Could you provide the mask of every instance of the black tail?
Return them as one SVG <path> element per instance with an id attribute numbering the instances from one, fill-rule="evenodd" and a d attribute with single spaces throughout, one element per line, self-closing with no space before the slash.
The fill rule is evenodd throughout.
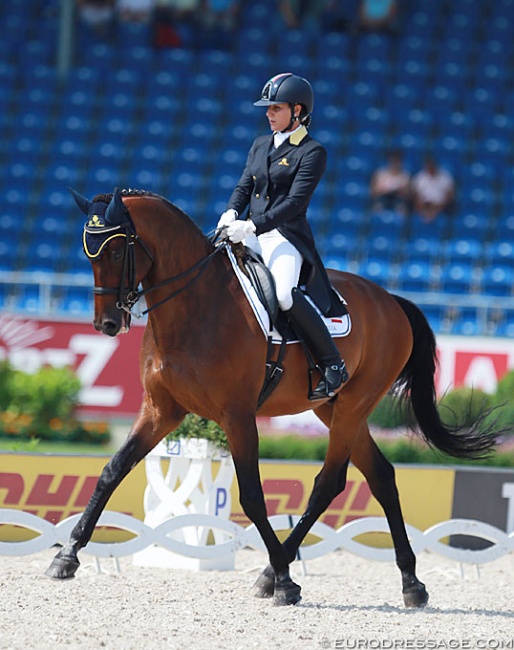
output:
<path id="1" fill-rule="evenodd" d="M 409 401 L 423 437 L 429 445 L 433 446 L 445 453 L 458 458 L 479 459 L 486 457 L 494 448 L 497 442 L 497 437 L 492 430 L 483 424 L 490 411 L 485 413 L 471 427 L 463 426 L 447 427 L 441 420 L 436 404 L 436 395 L 434 379 L 436 368 L 436 342 L 434 334 L 423 312 L 413 303 L 399 296 L 394 296 L 408 317 L 413 333 L 413 348 L 410 358 L 397 380 L 397 385 L 401 388 L 402 396 Z"/>

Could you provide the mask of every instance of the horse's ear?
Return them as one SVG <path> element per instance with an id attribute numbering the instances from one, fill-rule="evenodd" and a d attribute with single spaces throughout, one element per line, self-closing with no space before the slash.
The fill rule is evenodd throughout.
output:
<path id="1" fill-rule="evenodd" d="M 87 217 L 89 213 L 89 209 L 91 204 L 89 200 L 85 197 L 69 186 L 68 189 L 72 195 L 76 203 L 82 212 L 83 212 Z"/>
<path id="2" fill-rule="evenodd" d="M 106 210 L 105 215 L 105 222 L 114 225 L 120 225 L 126 221 L 125 211 L 120 189 L 116 187 L 113 196 Z"/>

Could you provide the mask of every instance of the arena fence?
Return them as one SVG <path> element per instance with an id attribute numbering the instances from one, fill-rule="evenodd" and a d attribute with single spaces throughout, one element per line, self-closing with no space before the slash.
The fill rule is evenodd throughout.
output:
<path id="1" fill-rule="evenodd" d="M 133 517 L 112 511 L 104 511 L 97 525 L 113 527 L 130 532 L 134 536 L 130 540 L 113 543 L 90 542 L 82 551 L 97 558 L 118 558 L 134 554 L 150 546 L 156 545 L 176 554 L 189 558 L 216 559 L 231 556 L 244 547 L 266 550 L 254 524 L 244 527 L 229 520 L 206 514 L 187 514 L 174 517 L 153 528 Z M 407 524 L 407 530 L 415 554 L 428 550 L 454 560 L 459 563 L 477 565 L 492 561 L 514 551 L 514 532 L 506 533 L 486 523 L 468 519 L 453 519 L 436 524 L 424 531 Z M 305 562 L 339 549 L 343 549 L 369 560 L 380 561 L 395 561 L 394 550 L 390 548 L 377 548 L 358 541 L 354 538 L 366 533 L 386 533 L 390 531 L 385 517 L 366 517 L 346 523 L 336 530 L 318 521 L 311 531 L 318 541 L 301 546 L 297 559 Z M 80 515 L 73 515 L 55 525 L 32 514 L 12 509 L 0 509 L 0 525 L 13 525 L 26 528 L 38 534 L 31 539 L 19 542 L 0 542 L 0 554 L 10 556 L 26 556 L 54 546 L 65 544 Z M 224 532 L 225 542 L 200 546 L 188 544 L 173 538 L 173 534 L 190 527 L 204 527 Z M 450 546 L 447 542 L 448 538 L 456 535 L 478 537 L 489 543 L 486 548 L 475 550 Z M 297 523 L 299 516 L 275 515 L 270 518 L 271 526 L 277 531 L 289 529 Z"/>

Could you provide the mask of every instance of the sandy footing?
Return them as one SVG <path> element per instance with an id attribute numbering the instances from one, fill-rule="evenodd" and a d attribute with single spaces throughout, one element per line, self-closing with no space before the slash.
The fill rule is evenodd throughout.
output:
<path id="1" fill-rule="evenodd" d="M 395 564 L 367 561 L 341 550 L 307 563 L 305 576 L 300 562 L 292 566 L 293 579 L 302 586 L 302 600 L 297 606 L 273 607 L 270 600 L 257 599 L 252 594 L 252 585 L 266 561 L 265 554 L 245 549 L 237 553 L 235 570 L 227 572 L 192 572 L 184 570 L 133 567 L 131 556 L 121 559 L 121 573 L 117 573 L 113 561 L 101 560 L 102 573 L 98 574 L 93 558 L 82 552 L 82 564 L 75 579 L 61 582 L 48 579 L 43 575 L 56 550 L 50 549 L 24 558 L 0 556 L 0 650 L 13 649 L 150 650 L 173 649 L 218 650 L 245 650 L 253 648 L 289 650 L 331 648 L 390 650 L 400 648 L 514 650 L 514 554 L 481 566 L 478 574 L 475 566 L 463 565 L 463 576 L 459 564 L 426 551 L 418 557 L 418 576 L 427 586 L 430 596 L 429 604 L 423 609 L 406 609 L 403 605 L 400 576 Z"/>

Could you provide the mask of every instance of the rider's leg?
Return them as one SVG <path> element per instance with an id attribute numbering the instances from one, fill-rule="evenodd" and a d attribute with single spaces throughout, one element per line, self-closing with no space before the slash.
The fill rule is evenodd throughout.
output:
<path id="1" fill-rule="evenodd" d="M 349 377 L 339 352 L 325 324 L 315 309 L 299 289 L 295 286 L 292 290 L 292 307 L 286 313 L 313 352 L 323 371 L 323 376 L 309 397 L 311 400 L 333 397 L 341 386 Z"/>
<path id="2" fill-rule="evenodd" d="M 317 361 L 323 368 L 323 377 L 310 395 L 310 399 L 319 399 L 333 396 L 337 390 L 348 377 L 339 353 L 323 321 L 315 309 L 297 288 L 303 259 L 298 250 L 276 230 L 258 237 L 262 250 L 263 260 L 270 270 L 275 280 L 277 295 L 279 306 L 291 320 L 296 328 L 316 357 Z"/>

